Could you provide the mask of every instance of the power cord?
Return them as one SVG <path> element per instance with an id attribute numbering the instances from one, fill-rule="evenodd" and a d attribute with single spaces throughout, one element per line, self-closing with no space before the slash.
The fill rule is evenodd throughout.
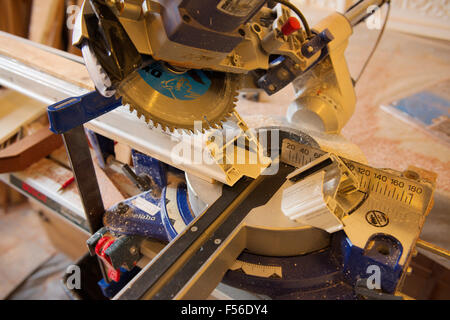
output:
<path id="1" fill-rule="evenodd" d="M 381 30 L 379 34 L 376 42 L 366 61 L 363 66 L 357 78 L 354 80 L 354 84 L 356 85 L 365 71 L 375 52 L 381 40 L 385 30 L 390 13 L 391 8 L 390 1 L 387 1 L 386 3 L 388 7 L 384 22 Z M 381 10 L 381 9 L 382 8 L 378 9 Z"/>

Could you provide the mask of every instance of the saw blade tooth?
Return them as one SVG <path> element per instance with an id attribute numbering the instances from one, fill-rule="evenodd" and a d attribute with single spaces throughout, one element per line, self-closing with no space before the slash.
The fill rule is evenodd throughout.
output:
<path id="1" fill-rule="evenodd" d="M 129 100 L 127 100 L 123 98 L 122 97 L 122 102 L 124 106 L 128 107 L 128 108 L 130 111 L 130 113 L 133 113 L 135 110 L 134 106 L 127 101 Z"/>
<path id="2" fill-rule="evenodd" d="M 116 91 L 115 95 L 114 93 L 115 99 L 119 100 L 117 99 L 120 99 L 122 97 L 119 92 Z M 123 105 L 124 105 L 128 104 L 126 103 L 123 101 L 122 100 Z"/>
<path id="3" fill-rule="evenodd" d="M 170 126 L 168 125 L 164 125 L 162 126 L 163 128 L 163 132 L 168 133 L 170 129 Z"/>

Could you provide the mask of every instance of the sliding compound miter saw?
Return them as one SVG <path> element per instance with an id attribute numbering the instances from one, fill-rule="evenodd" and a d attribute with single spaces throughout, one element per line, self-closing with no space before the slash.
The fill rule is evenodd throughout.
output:
<path id="1" fill-rule="evenodd" d="M 400 292 L 426 216 L 431 208 L 435 176 L 415 167 L 402 172 L 371 168 L 349 150 L 339 133 L 354 112 L 355 102 L 354 84 L 343 55 L 354 26 L 363 21 L 388 1 L 378 0 L 357 1 L 345 14 L 333 13 L 311 29 L 300 10 L 289 1 L 241 0 L 90 0 L 84 2 L 73 35 L 74 43 L 81 48 L 86 66 L 97 90 L 82 97 L 68 99 L 47 108 L 52 131 L 67 135 L 66 144 L 69 150 L 70 132 L 81 125 L 119 107 L 128 106 L 137 126 L 141 126 L 158 150 L 151 154 L 134 148 L 132 167 L 124 164 L 124 172 L 141 191 L 101 213 L 101 226 L 91 224 L 93 234 L 88 243 L 91 254 L 98 256 L 105 277 L 98 282 L 107 297 L 118 299 L 168 299 L 207 298 L 220 283 L 261 296 L 279 299 L 313 299 L 402 298 Z M 280 125 L 250 129 L 234 110 L 239 91 L 263 91 L 272 96 L 293 82 L 297 98 L 289 108 L 288 121 Z M 183 151 L 199 152 L 211 161 L 188 164 L 169 157 L 174 140 Z M 100 140 L 114 140 L 114 136 L 89 132 L 91 146 L 102 151 Z M 79 192 L 85 203 L 92 202 L 93 193 Z M 86 181 L 76 178 L 81 192 Z M 86 209 L 88 219 L 94 213 Z"/>

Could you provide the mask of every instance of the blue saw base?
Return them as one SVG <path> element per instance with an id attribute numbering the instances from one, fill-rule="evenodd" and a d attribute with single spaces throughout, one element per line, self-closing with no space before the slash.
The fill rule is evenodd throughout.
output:
<path id="1" fill-rule="evenodd" d="M 282 278 L 275 274 L 266 278 L 247 274 L 242 270 L 228 270 L 222 282 L 228 285 L 257 294 L 263 294 L 273 299 L 290 300 L 355 300 L 360 298 L 355 290 L 358 280 L 368 278 L 371 274 L 366 272 L 369 265 L 378 265 L 381 270 L 381 288 L 384 293 L 393 294 L 402 275 L 402 268 L 396 263 L 386 263 L 391 257 L 381 257 L 369 250 L 365 252 L 351 244 L 343 231 L 333 234 L 329 248 L 299 256 L 285 257 L 274 257 L 260 256 L 244 251 L 236 260 L 260 266 L 274 266 L 281 267 Z M 399 253 L 392 250 L 395 257 Z M 377 241 L 386 241 L 386 239 L 377 239 Z"/>

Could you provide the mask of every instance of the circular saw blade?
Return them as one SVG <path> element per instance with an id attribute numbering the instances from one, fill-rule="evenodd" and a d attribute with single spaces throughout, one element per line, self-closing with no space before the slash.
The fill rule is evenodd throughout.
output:
<path id="1" fill-rule="evenodd" d="M 135 72 L 117 87 L 117 94 L 122 97 L 123 105 L 129 104 L 131 111 L 136 110 L 139 117 L 144 117 L 147 122 L 152 121 L 154 125 L 161 125 L 163 130 L 183 129 L 191 132 L 208 130 L 210 128 L 218 128 L 225 119 L 233 112 L 237 98 L 239 76 L 232 74 L 199 70 L 191 70 L 184 72 L 173 71 L 161 62 L 153 62 L 152 64 Z"/>

